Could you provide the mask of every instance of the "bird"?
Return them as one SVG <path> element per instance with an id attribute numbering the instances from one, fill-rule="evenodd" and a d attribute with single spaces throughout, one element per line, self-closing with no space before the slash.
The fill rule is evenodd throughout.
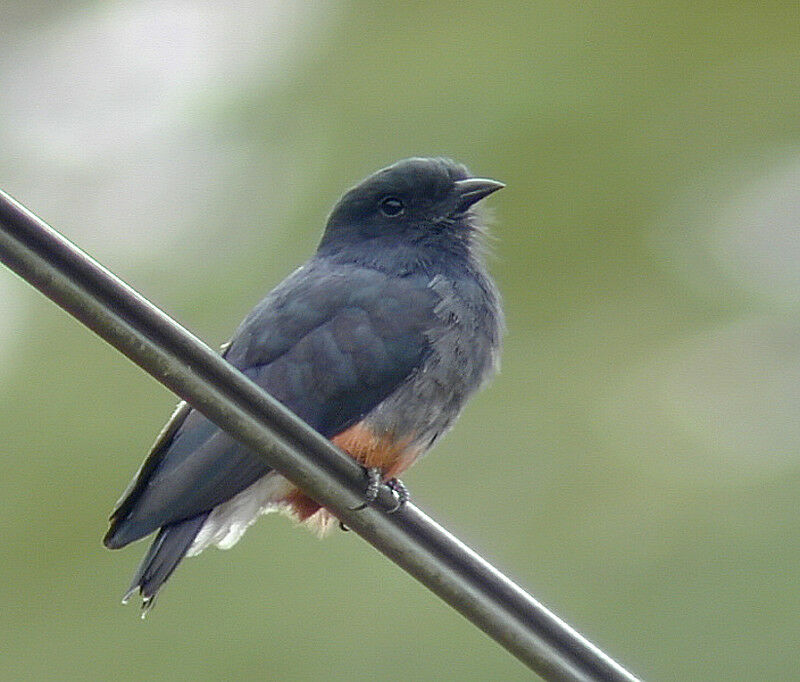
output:
<path id="1" fill-rule="evenodd" d="M 500 294 L 486 266 L 486 218 L 474 205 L 505 185 L 497 181 L 473 176 L 465 166 L 450 159 L 413 157 L 379 170 L 342 195 L 329 216 L 316 252 L 253 308 L 221 351 L 227 361 L 366 468 L 371 480 L 364 497 L 374 496 L 381 481 L 392 484 L 402 504 L 409 496 L 397 478 L 450 429 L 468 399 L 498 370 L 504 323 Z M 153 606 L 158 592 L 184 557 L 196 555 L 208 547 L 231 548 L 260 514 L 278 510 L 323 536 L 337 523 L 335 516 L 270 467 L 258 456 L 185 402 L 178 407 L 113 510 L 104 545 L 116 550 L 156 532 L 122 602 L 139 592 L 143 617 Z"/>

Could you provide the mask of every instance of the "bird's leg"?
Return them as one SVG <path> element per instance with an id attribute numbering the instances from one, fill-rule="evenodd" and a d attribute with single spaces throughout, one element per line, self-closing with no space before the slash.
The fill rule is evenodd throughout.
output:
<path id="1" fill-rule="evenodd" d="M 364 496 L 366 501 L 356 507 L 352 508 L 352 511 L 356 511 L 363 510 L 377 498 L 380 488 L 382 482 L 383 472 L 380 467 L 368 467 L 365 469 L 368 481 Z"/>
<path id="2" fill-rule="evenodd" d="M 377 499 L 382 481 L 383 475 L 383 470 L 379 467 L 370 467 L 366 469 L 368 483 L 365 492 L 365 505 L 373 502 Z"/>
<path id="3" fill-rule="evenodd" d="M 360 505 L 352 509 L 354 511 L 362 510 L 377 499 L 382 482 L 383 476 L 383 470 L 379 467 L 367 467 L 366 472 L 368 483 L 365 492 L 365 501 Z M 393 513 L 397 511 L 409 501 L 410 495 L 406 486 L 398 478 L 391 478 L 385 483 L 395 495 L 398 504 L 387 513 Z"/>

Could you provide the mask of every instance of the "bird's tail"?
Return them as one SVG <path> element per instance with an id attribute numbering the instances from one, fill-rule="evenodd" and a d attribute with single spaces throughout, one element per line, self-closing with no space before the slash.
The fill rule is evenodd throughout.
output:
<path id="1" fill-rule="evenodd" d="M 162 527 L 139 566 L 122 603 L 127 603 L 131 596 L 138 590 L 142 598 L 142 618 L 152 608 L 157 593 L 186 554 L 209 514 L 205 513 L 186 520 Z"/>

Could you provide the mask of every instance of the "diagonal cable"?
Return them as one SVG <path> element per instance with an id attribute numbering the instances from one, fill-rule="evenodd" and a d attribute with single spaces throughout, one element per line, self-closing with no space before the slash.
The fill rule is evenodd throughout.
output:
<path id="1" fill-rule="evenodd" d="M 267 463 L 337 515 L 339 519 L 476 625 L 546 680 L 577 682 L 636 682 L 636 678 L 525 592 L 489 563 L 410 503 L 392 515 L 384 512 L 394 506 L 393 494 L 384 485 L 376 505 L 354 512 L 363 499 L 366 480 L 363 469 L 176 322 L 5 193 L 0 190 L 0 260 L 23 278 L 223 429 L 264 457 Z"/>

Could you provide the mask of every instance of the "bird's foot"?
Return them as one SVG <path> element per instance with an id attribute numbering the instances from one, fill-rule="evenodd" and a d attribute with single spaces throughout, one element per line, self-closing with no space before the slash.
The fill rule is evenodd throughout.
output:
<path id="1" fill-rule="evenodd" d="M 383 475 L 383 470 L 379 467 L 370 467 L 366 469 L 366 473 L 368 481 L 365 493 L 365 501 L 361 508 L 365 507 L 373 502 L 377 499 L 382 481 Z"/>
<path id="2" fill-rule="evenodd" d="M 382 481 L 383 471 L 378 467 L 368 467 L 365 470 L 368 481 L 364 496 L 365 501 L 361 504 L 351 509 L 353 511 L 359 511 L 364 509 L 377 499 Z"/>
<path id="3" fill-rule="evenodd" d="M 366 470 L 368 481 L 364 496 L 365 500 L 362 504 L 352 509 L 354 511 L 362 510 L 377 499 L 383 479 L 383 470 L 379 467 L 368 467 Z M 393 478 L 386 481 L 386 484 L 394 494 L 397 502 L 396 506 L 387 512 L 392 513 L 397 511 L 409 501 L 410 495 L 408 490 L 404 484 L 398 478 Z"/>
<path id="4" fill-rule="evenodd" d="M 403 482 L 397 478 L 391 478 L 386 483 L 389 488 L 395 493 L 397 503 L 395 507 L 387 512 L 389 513 L 395 513 L 405 505 L 410 500 L 410 492 Z"/>

